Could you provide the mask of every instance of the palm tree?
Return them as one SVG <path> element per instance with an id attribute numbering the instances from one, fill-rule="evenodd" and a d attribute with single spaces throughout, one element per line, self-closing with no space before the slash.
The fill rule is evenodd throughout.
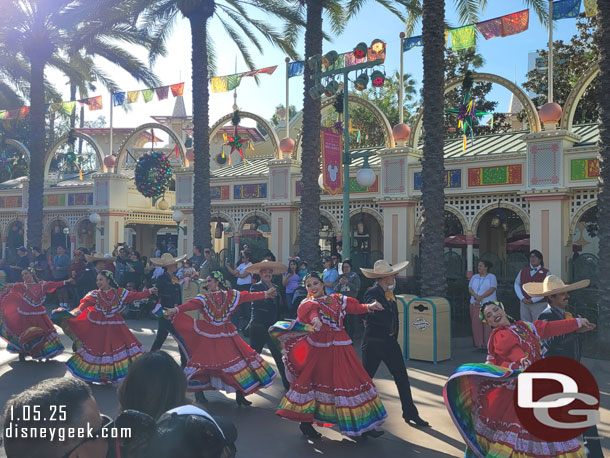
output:
<path id="1" fill-rule="evenodd" d="M 89 53 L 108 58 L 109 54 L 104 55 L 98 46 L 100 42 L 105 43 L 117 36 L 107 37 L 106 32 L 121 24 L 125 29 L 132 26 L 135 16 L 130 10 L 136 4 L 131 0 L 101 0 L 94 2 L 82 0 L 55 0 L 51 1 L 19 0 L 8 0 L 4 6 L 4 14 L 0 18 L 0 39 L 17 59 L 29 62 L 30 128 L 30 149 L 31 153 L 29 175 L 27 241 L 30 246 L 41 245 L 42 237 L 45 146 L 45 83 L 44 72 L 46 66 L 54 66 L 68 75 L 80 74 L 70 67 L 64 55 L 65 52 L 75 48 L 72 40 L 88 40 L 81 47 L 86 44 Z M 152 83 L 156 81 L 140 62 L 130 54 L 122 50 L 117 43 L 106 45 L 123 56 L 130 67 L 131 72 L 141 81 Z"/>
<path id="2" fill-rule="evenodd" d="M 599 284 L 599 310 L 598 323 L 600 327 L 598 334 L 601 343 L 610 344 L 610 334 L 608 330 L 610 323 L 610 284 L 607 272 L 610 272 L 610 124 L 610 5 L 606 2 L 598 2 L 598 45 L 600 52 L 600 75 L 598 79 L 600 86 L 598 94 L 600 107 L 600 114 L 601 122 L 599 126 L 600 134 L 599 152 L 600 178 L 598 199 L 599 251 L 599 261 L 598 270 L 600 279 L 606 279 Z"/>
<path id="3" fill-rule="evenodd" d="M 155 0 L 149 7 L 144 19 L 155 38 L 151 51 L 151 60 L 154 60 L 157 49 L 162 47 L 171 32 L 176 19 L 180 15 L 188 19 L 191 27 L 192 55 L 193 115 L 194 169 L 194 229 L 193 233 L 194 243 L 204 246 L 211 246 L 211 203 L 209 190 L 210 186 L 209 119 L 209 95 L 208 84 L 210 64 L 214 63 L 213 43 L 209 35 L 209 24 L 211 19 L 216 18 L 232 41 L 236 44 L 248 68 L 254 69 L 255 65 L 247 46 L 248 41 L 262 54 L 263 49 L 259 36 L 265 37 L 272 44 L 279 47 L 290 56 L 296 58 L 297 54 L 294 48 L 296 36 L 292 31 L 292 27 L 287 27 L 288 33 L 278 30 L 267 23 L 252 17 L 252 13 L 256 11 L 272 15 L 286 25 L 290 22 L 297 29 L 302 22 L 297 12 L 280 0 L 253 0 L 246 2 L 235 0 Z M 251 9 L 244 7 L 245 2 Z"/>
<path id="4" fill-rule="evenodd" d="M 304 93 L 301 156 L 302 187 L 300 223 L 299 227 L 300 255 L 312 266 L 320 266 L 318 223 L 320 219 L 320 192 L 318 184 L 318 179 L 320 171 L 320 153 L 321 101 L 312 98 L 308 93 L 314 84 L 309 66 L 305 64 L 304 73 Z M 342 31 L 346 22 L 358 13 L 367 0 L 347 0 L 343 2 L 339 0 L 300 0 L 301 7 L 306 7 L 305 58 L 306 63 L 310 57 L 322 53 L 323 31 L 323 12 L 327 13 L 333 32 L 337 33 Z M 406 16 L 398 7 L 399 5 L 409 9 L 413 2 L 409 0 L 375 0 L 380 4 L 396 15 L 400 20 L 405 20 Z"/>

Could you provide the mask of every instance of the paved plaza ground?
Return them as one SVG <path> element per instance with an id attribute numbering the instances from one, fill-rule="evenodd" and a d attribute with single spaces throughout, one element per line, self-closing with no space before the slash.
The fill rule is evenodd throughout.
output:
<path id="1" fill-rule="evenodd" d="M 456 367 L 465 362 L 483 362 L 484 355 L 471 349 L 469 338 L 453 339 L 453 359 L 435 365 L 427 362 L 408 361 L 409 373 L 415 400 L 422 417 L 431 423 L 431 428 L 412 428 L 403 423 L 397 389 L 386 368 L 382 366 L 375 380 L 389 417 L 383 428 L 386 434 L 378 439 L 370 439 L 364 443 L 358 444 L 342 436 L 332 429 L 319 428 L 324 435 L 322 440 L 313 442 L 307 441 L 298 430 L 298 424 L 279 418 L 274 412 L 284 392 L 279 376 L 272 386 L 248 397 L 254 404 L 250 407 L 238 407 L 234 400 L 234 395 L 226 396 L 221 392 L 206 392 L 209 402 L 203 406 L 212 414 L 220 414 L 231 419 L 238 428 L 238 456 L 253 458 L 298 457 L 404 457 L 409 456 L 426 458 L 463 456 L 464 445 L 445 408 L 442 396 L 442 388 L 446 379 Z M 71 354 L 70 349 L 50 363 L 18 362 L 17 357 L 5 351 L 6 346 L 3 341 L 0 345 L 0 405 L 4 405 L 10 396 L 37 382 L 50 377 L 70 377 L 63 363 Z M 610 457 L 610 362 L 586 359 L 582 362 L 594 373 L 600 388 L 602 401 L 600 434 L 603 438 L 604 454 Z M 93 386 L 93 391 L 103 413 L 114 416 L 118 413 L 118 402 L 115 394 L 116 388 L 109 386 Z M 128 325 L 146 348 L 150 347 L 155 335 L 156 322 L 152 320 L 128 320 Z M 177 347 L 171 336 L 166 342 L 164 349 L 169 352 L 179 361 Z M 62 334 L 62 341 L 68 350 L 72 342 Z M 274 364 L 269 351 L 265 350 L 263 355 L 268 362 Z M 0 457 L 5 457 L 2 449 Z"/>

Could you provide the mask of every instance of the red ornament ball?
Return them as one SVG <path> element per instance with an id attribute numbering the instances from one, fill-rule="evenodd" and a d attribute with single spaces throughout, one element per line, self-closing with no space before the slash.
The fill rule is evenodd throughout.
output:
<path id="1" fill-rule="evenodd" d="M 107 169 L 112 169 L 115 167 L 116 161 L 116 157 L 113 155 L 109 155 L 104 157 L 103 162 Z"/>

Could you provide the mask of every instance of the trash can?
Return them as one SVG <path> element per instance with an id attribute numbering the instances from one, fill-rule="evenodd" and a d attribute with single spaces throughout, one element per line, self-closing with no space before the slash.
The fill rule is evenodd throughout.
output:
<path id="1" fill-rule="evenodd" d="M 398 310 L 399 321 L 398 342 L 402 352 L 404 358 L 406 358 L 407 343 L 404 322 L 405 324 L 406 308 L 408 303 L 413 299 L 417 297 L 416 295 L 404 294 L 396 295 Z"/>
<path id="2" fill-rule="evenodd" d="M 431 361 L 435 364 L 439 361 L 451 359 L 451 320 L 450 305 L 447 299 L 439 297 L 422 298 L 416 297 L 410 300 L 405 308 L 404 335 L 406 351 L 404 359 L 413 359 L 427 361 Z"/>

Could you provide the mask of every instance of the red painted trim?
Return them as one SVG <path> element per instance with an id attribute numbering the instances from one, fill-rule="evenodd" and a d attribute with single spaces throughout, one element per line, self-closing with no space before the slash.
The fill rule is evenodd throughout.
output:
<path id="1" fill-rule="evenodd" d="M 412 207 L 416 206 L 416 202 L 379 202 L 380 207 Z"/>
<path id="2" fill-rule="evenodd" d="M 548 195 L 530 196 L 525 196 L 525 200 L 528 201 L 543 201 L 564 200 L 568 200 L 570 199 L 570 195 L 566 194 L 556 194 L 552 195 Z"/>

